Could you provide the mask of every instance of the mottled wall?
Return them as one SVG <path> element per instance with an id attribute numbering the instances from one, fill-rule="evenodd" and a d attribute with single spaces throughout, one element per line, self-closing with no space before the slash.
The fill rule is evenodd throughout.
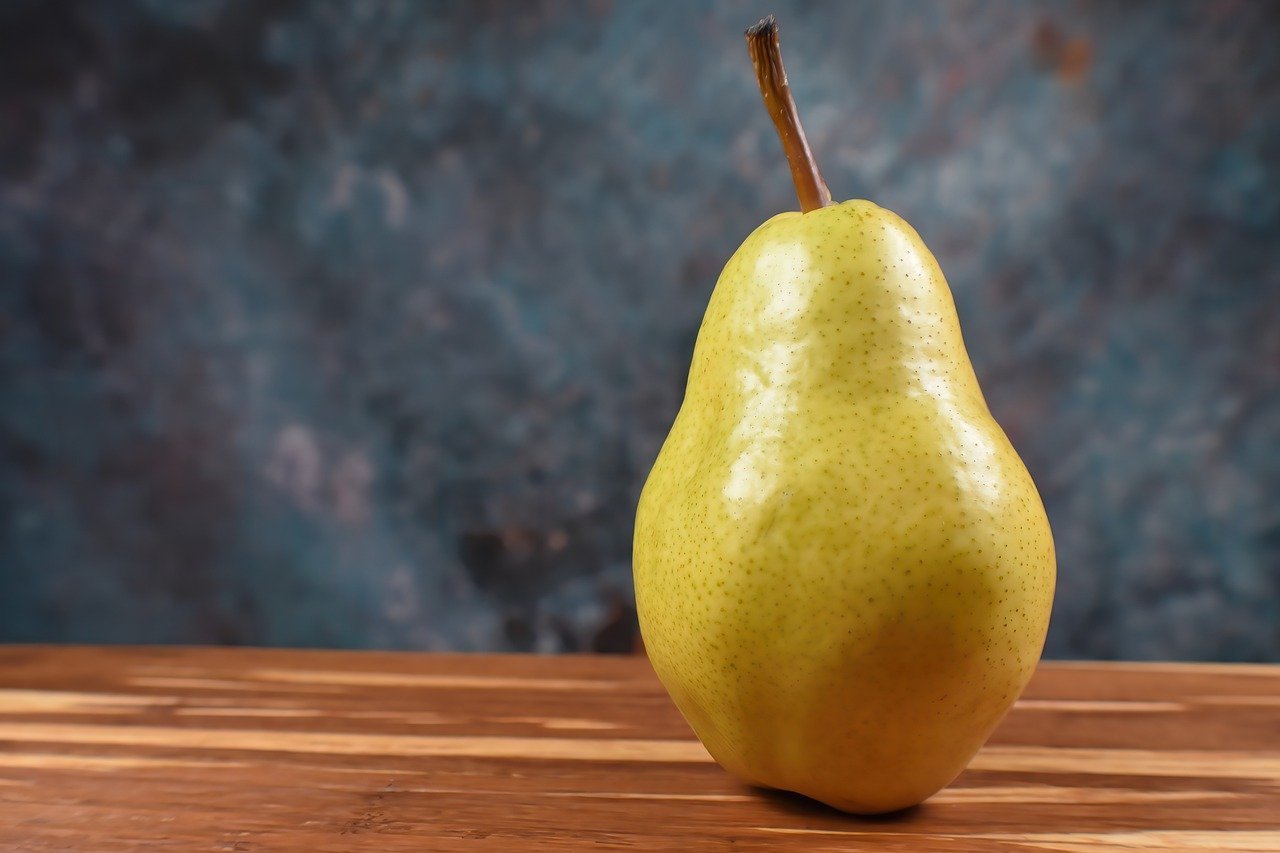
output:
<path id="1" fill-rule="evenodd" d="M 1017 3 L 501 3 L 11 0 L 0 7 L 0 639 L 257 643 L 469 649 L 628 649 L 633 638 L 628 545 L 637 491 L 678 405 L 695 331 L 720 265 L 760 220 L 795 205 L 786 168 L 754 87 L 740 32 L 764 11 L 778 12 L 795 92 L 834 194 L 874 198 L 914 223 L 947 270 L 987 398 L 1041 485 L 1060 545 L 1060 592 L 1048 648 L 1052 656 L 1280 659 L 1280 16 L 1274 3 L 1031 4 Z"/>

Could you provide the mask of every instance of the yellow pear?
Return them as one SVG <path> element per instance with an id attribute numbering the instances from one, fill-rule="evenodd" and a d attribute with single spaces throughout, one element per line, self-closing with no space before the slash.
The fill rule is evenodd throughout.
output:
<path id="1" fill-rule="evenodd" d="M 956 778 L 1027 684 L 1043 647 L 1055 583 L 1055 551 L 1043 504 L 1023 463 L 988 410 L 965 348 L 950 290 L 933 255 L 906 221 L 867 200 L 832 205 L 799 125 L 778 52 L 776 27 L 769 18 L 747 32 L 758 79 L 788 155 L 804 211 L 778 214 L 755 230 L 732 257 L 717 282 L 698 336 L 683 404 L 642 492 L 636 519 L 634 565 L 637 606 L 645 646 L 655 671 L 706 748 L 722 766 L 749 783 L 795 791 L 849 812 L 878 813 L 916 805 Z"/>

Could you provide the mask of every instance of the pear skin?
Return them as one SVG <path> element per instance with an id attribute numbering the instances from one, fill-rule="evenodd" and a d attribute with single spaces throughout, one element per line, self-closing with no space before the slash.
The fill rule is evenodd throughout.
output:
<path id="1" fill-rule="evenodd" d="M 952 296 L 937 262 L 913 229 L 897 215 L 866 200 L 773 217 L 747 238 L 719 276 L 698 336 L 684 402 L 642 492 L 634 534 L 634 572 L 639 622 L 652 666 L 697 735 L 720 765 L 750 783 L 798 792 L 848 812 L 879 814 L 919 803 L 957 777 L 1022 691 L 1036 666 L 1046 634 L 1055 581 L 1055 548 L 1042 502 L 1024 465 L 987 408 L 964 345 Z"/>

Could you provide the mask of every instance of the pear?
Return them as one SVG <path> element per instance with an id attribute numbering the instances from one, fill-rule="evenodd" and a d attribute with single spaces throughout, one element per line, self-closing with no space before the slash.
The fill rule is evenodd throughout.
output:
<path id="1" fill-rule="evenodd" d="M 722 767 L 751 784 L 794 791 L 850 813 L 879 813 L 914 806 L 948 784 L 962 771 L 1027 684 L 1042 651 L 1055 586 L 1055 555 L 1050 527 L 1035 484 L 985 403 L 964 344 L 951 292 L 934 256 L 904 219 L 866 200 L 831 203 L 795 113 L 771 17 L 747 32 L 759 82 L 791 165 L 803 211 L 779 213 L 755 230 L 729 260 L 714 289 L 697 338 L 683 404 L 645 484 L 637 511 L 634 544 L 635 597 L 645 646 L 655 671 L 700 740 Z"/>

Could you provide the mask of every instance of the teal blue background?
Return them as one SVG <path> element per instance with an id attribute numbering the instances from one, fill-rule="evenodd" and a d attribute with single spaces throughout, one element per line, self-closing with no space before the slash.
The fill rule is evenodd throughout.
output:
<path id="1" fill-rule="evenodd" d="M 495 3 L 8 0 L 0 17 L 0 640 L 239 643 L 451 649 L 628 650 L 635 640 L 629 561 L 633 503 L 679 402 L 698 320 L 723 261 L 758 223 L 795 203 L 784 161 L 755 89 L 740 32 L 764 12 L 776 11 L 796 97 L 834 195 L 873 198 L 914 223 L 949 275 L 975 366 L 994 410 L 1040 484 L 1058 539 L 1061 583 L 1047 650 L 1052 656 L 1280 660 L 1280 15 L 1269 3 Z"/>

